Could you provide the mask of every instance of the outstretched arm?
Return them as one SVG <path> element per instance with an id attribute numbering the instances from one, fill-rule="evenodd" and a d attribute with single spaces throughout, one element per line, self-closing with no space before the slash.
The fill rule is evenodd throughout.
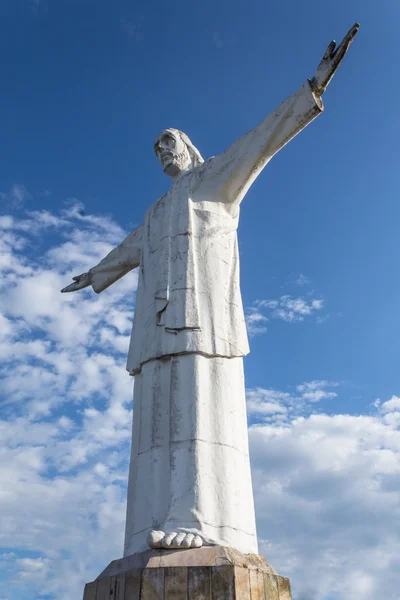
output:
<path id="1" fill-rule="evenodd" d="M 97 265 L 87 272 L 73 278 L 74 282 L 60 291 L 64 293 L 76 291 L 91 285 L 95 292 L 99 293 L 108 287 L 140 264 L 141 245 L 142 233 L 142 226 L 130 233 L 122 243 L 114 249 Z"/>
<path id="2" fill-rule="evenodd" d="M 335 51 L 335 41 L 330 43 L 316 72 L 315 76 L 304 84 L 295 94 L 288 98 L 272 113 L 255 128 L 238 140 L 224 152 L 209 161 L 205 185 L 209 185 L 212 189 L 208 190 L 216 200 L 229 203 L 239 203 L 253 182 L 272 157 L 323 111 L 322 95 L 344 57 L 359 28 L 357 23 L 350 30 L 342 42 Z"/>

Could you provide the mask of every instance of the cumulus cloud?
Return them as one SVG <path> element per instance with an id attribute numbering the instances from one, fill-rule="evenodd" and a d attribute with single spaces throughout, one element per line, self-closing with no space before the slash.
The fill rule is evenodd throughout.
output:
<path id="1" fill-rule="evenodd" d="M 246 323 L 248 335 L 251 336 L 267 332 L 267 328 L 266 324 L 268 320 L 264 315 L 259 312 L 256 307 L 249 307 L 246 313 Z"/>
<path id="2" fill-rule="evenodd" d="M 256 301 L 256 305 L 261 309 L 270 309 L 272 317 L 284 320 L 284 321 L 289 322 L 303 321 L 306 316 L 312 315 L 316 311 L 323 309 L 323 299 L 312 299 L 308 300 L 300 297 L 294 298 L 289 295 L 284 295 L 278 300 L 262 300 Z"/>
<path id="3" fill-rule="evenodd" d="M 392 396 L 392 398 L 388 401 L 384 402 L 381 407 L 382 412 L 385 413 L 395 412 L 400 411 L 400 397 L 396 396 Z"/>
<path id="4" fill-rule="evenodd" d="M 132 272 L 99 296 L 87 289 L 63 296 L 58 292 L 73 276 L 90 268 L 127 234 L 110 217 L 86 214 L 83 206 L 73 199 L 62 212 L 26 211 L 20 219 L 10 215 L 1 216 L 0 310 L 2 415 L 0 423 L 0 478 L 6 483 L 0 496 L 0 511 L 2 518 L 0 564 L 6 598 L 16 600 L 45 597 L 54 600 L 74 600 L 81 597 L 84 583 L 95 578 L 110 561 L 122 555 L 131 421 L 132 381 L 124 370 L 133 311 L 136 274 Z M 314 379 L 281 391 L 257 387 L 247 390 L 250 442 L 260 550 L 280 573 L 291 577 L 295 600 L 397 599 L 400 471 L 400 397 L 374 402 L 371 415 L 323 415 L 324 406 L 333 412 L 336 395 L 343 392 L 337 382 Z M 273 308 L 259 307 L 266 319 L 274 319 Z M 310 313 L 298 311 L 305 319 L 320 309 L 314 307 Z"/>
<path id="5" fill-rule="evenodd" d="M 247 407 L 248 415 L 251 416 L 273 415 L 275 416 L 280 413 L 285 415 L 288 411 L 287 405 L 291 402 L 292 398 L 291 394 L 271 389 L 257 388 L 253 389 L 248 389 L 246 392 Z"/>
<path id="6" fill-rule="evenodd" d="M 127 234 L 110 218 L 98 215 L 86 215 L 83 206 L 73 200 L 58 214 L 45 211 L 25 212 L 22 218 L 6 215 L 0 218 L 2 259 L 0 263 L 0 346 L 3 417 L 0 423 L 0 477 L 8 486 L 0 498 L 2 521 L 0 543 L 4 551 L 0 559 L 14 600 L 39 597 L 43 594 L 62 600 L 71 600 L 81 596 L 84 582 L 94 578 L 111 557 L 121 555 L 125 513 L 126 483 L 131 426 L 132 382 L 124 367 L 128 345 L 137 281 L 136 273 L 129 274 L 103 295 L 97 295 L 88 289 L 75 294 L 61 294 L 59 290 L 75 276 L 94 265 Z"/>
<path id="7" fill-rule="evenodd" d="M 267 332 L 266 324 L 268 320 L 275 319 L 283 320 L 288 323 L 294 323 L 303 321 L 307 318 L 316 317 L 317 322 L 321 323 L 328 317 L 320 313 L 324 307 L 324 301 L 320 298 L 312 298 L 294 297 L 290 295 L 284 295 L 277 299 L 257 300 L 251 305 L 246 308 L 246 320 L 248 332 L 250 336 Z"/>
<path id="8" fill-rule="evenodd" d="M 247 412 L 251 420 L 257 419 L 265 422 L 274 421 L 285 422 L 296 416 L 308 414 L 314 410 L 313 404 L 317 403 L 323 400 L 331 400 L 337 397 L 337 393 L 329 388 L 336 388 L 340 384 L 337 382 L 332 382 L 321 380 L 316 380 L 309 382 L 305 382 L 297 386 L 295 391 L 290 392 L 286 392 L 258 387 L 246 390 L 247 406 Z"/>
<path id="9" fill-rule="evenodd" d="M 331 382 L 315 380 L 297 386 L 297 391 L 301 393 L 301 398 L 308 401 L 313 402 L 318 402 L 324 399 L 333 399 L 338 395 L 335 392 L 326 390 L 327 387 L 335 387 L 339 385 L 337 382 Z"/>
<path id="10" fill-rule="evenodd" d="M 371 600 L 384 597 L 394 600 L 398 597 L 398 575 L 400 564 L 397 549 L 400 532 L 400 440 L 399 421 L 386 420 L 386 416 L 399 408 L 389 404 L 384 411 L 372 416 L 334 415 L 315 414 L 308 417 L 296 417 L 283 425 L 278 422 L 251 426 L 249 430 L 260 550 L 279 571 L 291 577 L 295 600 L 314 600 L 360 598 Z"/>

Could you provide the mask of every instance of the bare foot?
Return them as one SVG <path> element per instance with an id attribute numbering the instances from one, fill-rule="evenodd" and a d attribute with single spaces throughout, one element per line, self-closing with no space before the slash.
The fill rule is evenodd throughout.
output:
<path id="1" fill-rule="evenodd" d="M 203 545 L 203 539 L 198 535 L 181 532 L 173 532 L 166 534 L 162 531 L 156 531 L 154 530 L 149 533 L 147 540 L 150 547 L 154 549 L 158 549 L 162 548 L 167 549 L 179 549 L 198 548 Z"/>

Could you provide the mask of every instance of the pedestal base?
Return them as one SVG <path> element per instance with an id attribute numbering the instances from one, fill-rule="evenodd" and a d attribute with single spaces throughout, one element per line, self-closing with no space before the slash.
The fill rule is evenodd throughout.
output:
<path id="1" fill-rule="evenodd" d="M 217 546 L 209 546 L 196 549 L 182 550 L 151 550 L 111 562 L 95 581 L 86 585 L 83 600 L 291 600 L 291 596 L 289 579 L 279 576 L 261 555 L 244 555 L 232 548 Z"/>

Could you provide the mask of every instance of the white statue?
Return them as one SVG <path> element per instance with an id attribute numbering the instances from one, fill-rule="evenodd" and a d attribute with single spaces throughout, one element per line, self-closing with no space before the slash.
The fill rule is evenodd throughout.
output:
<path id="1" fill-rule="evenodd" d="M 186 548 L 212 544 L 231 546 L 244 553 L 258 553 L 247 436 L 243 358 L 249 351 L 239 284 L 239 258 L 237 240 L 240 204 L 251 184 L 273 156 L 290 140 L 323 111 L 321 96 L 343 58 L 359 28 L 356 23 L 335 51 L 335 41 L 329 45 L 313 79 L 309 80 L 254 129 L 242 137 L 224 152 L 205 161 L 186 135 L 176 129 L 166 129 L 156 140 L 155 151 L 164 171 L 174 181 L 169 191 L 149 208 L 142 224 L 96 266 L 78 277 L 63 292 L 75 291 L 91 284 L 96 293 L 102 291 L 134 268 L 140 268 L 136 305 L 127 369 L 135 378 L 132 450 L 128 491 L 125 556 L 153 547 Z"/>

